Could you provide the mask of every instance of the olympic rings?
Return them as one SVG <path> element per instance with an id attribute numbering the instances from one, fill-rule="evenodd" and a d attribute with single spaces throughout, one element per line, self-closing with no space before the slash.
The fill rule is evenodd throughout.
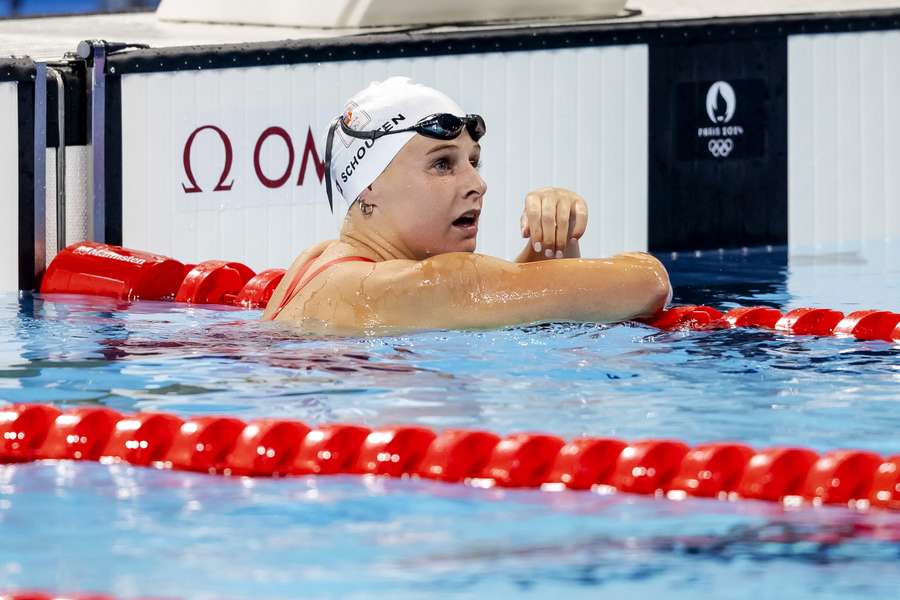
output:
<path id="1" fill-rule="evenodd" d="M 708 143 L 708 148 L 710 152 L 714 157 L 721 158 L 727 157 L 733 149 L 734 145 L 733 140 L 729 138 L 723 139 L 711 139 Z"/>

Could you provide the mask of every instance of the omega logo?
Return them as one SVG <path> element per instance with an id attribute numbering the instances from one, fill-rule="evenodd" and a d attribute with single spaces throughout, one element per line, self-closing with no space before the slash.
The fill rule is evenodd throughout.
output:
<path id="1" fill-rule="evenodd" d="M 290 134 L 283 127 L 273 126 L 264 130 L 258 137 L 254 147 L 253 158 L 253 166 L 257 180 L 267 189 L 275 189 L 283 187 L 291 177 L 294 167 L 296 155 L 293 141 Z M 230 177 L 234 159 L 234 151 L 231 139 L 227 132 L 215 125 L 207 124 L 194 129 L 188 137 L 185 143 L 182 156 L 184 172 L 187 182 L 181 185 L 186 194 L 199 193 L 204 191 L 197 182 L 192 165 L 192 148 L 197 136 L 208 129 L 216 134 L 224 150 L 224 157 L 217 183 L 212 192 L 230 191 L 236 181 Z M 318 153 L 311 128 L 308 127 L 296 185 L 301 187 L 304 183 L 310 157 L 320 184 L 324 181 L 325 166 Z M 286 147 L 288 160 L 283 172 L 277 174 L 267 173 L 264 169 L 261 156 L 264 145 L 268 143 L 278 143 L 278 139 Z"/>

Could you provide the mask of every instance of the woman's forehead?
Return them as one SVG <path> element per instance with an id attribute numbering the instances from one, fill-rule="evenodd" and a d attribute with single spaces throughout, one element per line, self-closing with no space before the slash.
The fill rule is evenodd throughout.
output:
<path id="1" fill-rule="evenodd" d="M 412 152 L 419 155 L 428 155 L 435 154 L 441 151 L 459 151 L 467 153 L 475 151 L 480 151 L 480 145 L 472 139 L 465 130 L 458 137 L 450 140 L 443 140 L 431 138 L 417 134 L 406 145 L 403 150 Z"/>

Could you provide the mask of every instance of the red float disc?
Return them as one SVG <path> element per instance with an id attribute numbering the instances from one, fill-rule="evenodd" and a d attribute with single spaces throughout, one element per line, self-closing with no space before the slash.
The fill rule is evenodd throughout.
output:
<path id="1" fill-rule="evenodd" d="M 689 448 L 684 443 L 668 440 L 645 440 L 631 444 L 622 450 L 611 480 L 612 486 L 621 491 L 640 494 L 651 494 L 664 489 L 677 472 Z"/>
<path id="2" fill-rule="evenodd" d="M 419 463 L 424 457 L 429 446 L 436 437 L 435 433 L 429 429 L 417 426 L 397 426 L 373 430 L 364 440 L 352 472 L 394 476 L 398 477 L 416 472 Z"/>
<path id="3" fill-rule="evenodd" d="M 48 267 L 43 277 L 40 290 L 42 294 L 67 293 L 110 297 L 128 301 L 140 299 L 153 300 L 172 299 L 183 279 L 183 264 L 167 257 L 117 246 L 86 241 L 71 245 L 58 254 Z"/>
<path id="4" fill-rule="evenodd" d="M 440 433 L 430 445 L 418 467 L 417 474 L 422 477 L 450 482 L 458 482 L 478 475 L 484 468 L 488 462 L 494 449 L 500 441 L 500 437 L 490 432 L 470 430 L 447 430 Z"/>
<path id="5" fill-rule="evenodd" d="M 799 335 L 809 335 L 824 336 L 831 335 L 838 324 L 844 317 L 843 313 L 829 309 L 807 308 L 798 308 L 787 313 L 777 322 L 775 327 L 777 330 Z"/>
<path id="6" fill-rule="evenodd" d="M 574 439 L 561 448 L 555 459 L 546 482 L 552 484 L 561 484 L 570 489 L 589 489 L 596 484 L 609 484 L 619 456 L 627 444 L 621 440 L 606 438 L 593 438 L 583 437 Z"/>
<path id="7" fill-rule="evenodd" d="M 565 441 L 555 436 L 524 433 L 511 435 L 503 439 L 495 446 L 487 463 L 479 477 L 492 480 L 497 485 L 503 487 L 535 487 L 546 481 L 559 450 L 565 445 Z"/>
<path id="8" fill-rule="evenodd" d="M 700 445 L 690 450 L 683 459 L 679 471 L 668 486 L 669 490 L 683 492 L 691 496 L 706 497 L 714 497 L 722 493 L 733 491 L 745 469 L 754 452 L 749 446 L 731 443 L 716 443 Z"/>
<path id="9" fill-rule="evenodd" d="M 290 474 L 298 475 L 315 474 L 334 474 L 348 472 L 353 467 L 363 444 L 371 430 L 365 427 L 343 424 L 327 424 L 310 431 L 303 440 L 297 455 L 289 470 Z"/>
<path id="10" fill-rule="evenodd" d="M 234 305 L 246 308 L 265 308 L 275 290 L 283 278 L 286 272 L 284 269 L 269 269 L 260 272 L 247 281 L 234 300 Z"/>
<path id="11" fill-rule="evenodd" d="M 79 407 L 65 412 L 56 417 L 44 442 L 38 450 L 38 458 L 49 459 L 99 460 L 106 445 L 116 425 L 123 417 L 120 413 L 104 407 Z"/>
<path id="12" fill-rule="evenodd" d="M 196 265 L 185 277 L 175 296 L 177 302 L 200 304 L 227 304 L 231 302 L 245 285 L 254 275 L 252 270 L 240 263 L 217 260 L 210 260 Z"/>

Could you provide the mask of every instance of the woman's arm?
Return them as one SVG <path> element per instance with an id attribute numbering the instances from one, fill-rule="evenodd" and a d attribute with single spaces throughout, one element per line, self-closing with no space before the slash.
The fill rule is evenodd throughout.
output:
<path id="1" fill-rule="evenodd" d="M 478 254 L 452 253 L 437 256 L 420 262 L 396 260 L 372 264 L 350 264 L 314 281 L 302 307 L 289 307 L 282 313 L 285 319 L 297 320 L 308 331 L 338 334 L 383 333 L 421 329 L 455 329 L 488 328 L 549 321 L 615 322 L 653 315 L 663 308 L 670 295 L 669 277 L 661 263 L 650 255 L 640 253 L 620 255 L 609 259 L 567 259 L 520 264 Z"/>

